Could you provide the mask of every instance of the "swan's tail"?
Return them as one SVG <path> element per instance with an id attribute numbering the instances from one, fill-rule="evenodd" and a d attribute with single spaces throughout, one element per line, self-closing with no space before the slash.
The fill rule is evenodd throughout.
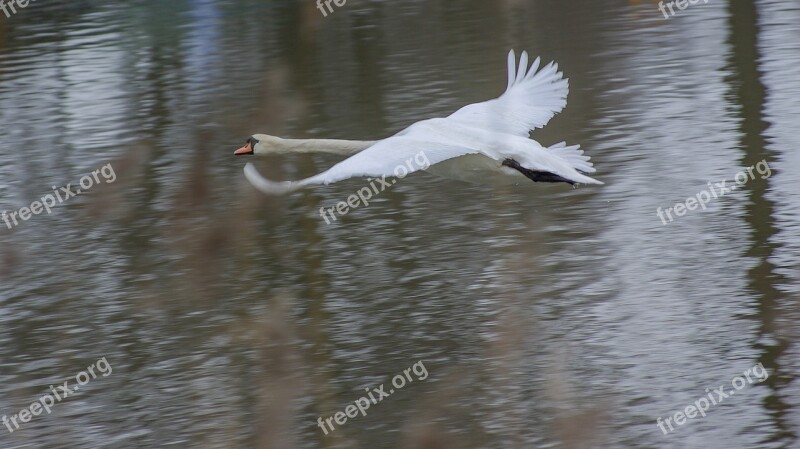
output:
<path id="1" fill-rule="evenodd" d="M 592 184 L 603 184 L 603 183 L 588 176 L 585 174 L 597 172 L 590 161 L 590 157 L 584 155 L 584 151 L 580 149 L 580 145 L 567 146 L 565 142 L 561 142 L 549 147 L 548 150 L 571 165 L 575 170 L 579 172 L 580 179 L 573 176 L 574 180 L 579 183 Z"/>
<path id="2" fill-rule="evenodd" d="M 594 173 L 596 170 L 590 161 L 590 157 L 584 155 L 584 151 L 580 149 L 580 145 L 567 146 L 565 142 L 561 142 L 549 147 L 548 150 L 568 162 L 577 170 L 584 173 Z"/>

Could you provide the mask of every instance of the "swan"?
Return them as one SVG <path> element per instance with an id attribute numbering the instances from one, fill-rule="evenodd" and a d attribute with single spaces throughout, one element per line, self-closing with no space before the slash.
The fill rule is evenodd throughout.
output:
<path id="1" fill-rule="evenodd" d="M 513 49 L 508 53 L 508 83 L 505 92 L 498 98 L 465 106 L 447 117 L 428 119 L 415 123 L 391 137 L 377 141 L 364 141 L 321 139 L 288 139 L 262 134 L 254 134 L 246 140 L 245 145 L 234 152 L 236 156 L 323 152 L 351 156 L 327 170 L 309 178 L 295 181 L 274 182 L 263 177 L 250 162 L 243 168 L 246 179 L 257 189 L 268 194 L 282 194 L 313 185 L 326 185 L 353 177 L 385 178 L 398 176 L 398 167 L 405 167 L 406 174 L 420 170 L 464 180 L 483 179 L 487 177 L 525 177 L 535 182 L 579 184 L 604 184 L 586 175 L 597 171 L 578 145 L 568 146 L 563 142 L 545 148 L 529 136 L 531 131 L 545 126 L 553 116 L 565 107 L 569 86 L 554 61 L 539 70 L 540 57 L 528 66 L 528 52 L 521 53 L 518 68 L 516 55 Z M 409 162 L 418 161 L 421 153 L 427 164 Z"/>

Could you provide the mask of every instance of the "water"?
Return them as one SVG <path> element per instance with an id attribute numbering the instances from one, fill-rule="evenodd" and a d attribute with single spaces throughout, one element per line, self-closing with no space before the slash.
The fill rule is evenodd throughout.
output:
<path id="1" fill-rule="evenodd" d="M 796 125 L 800 119 L 800 6 L 785 0 L 701 1 L 665 21 L 654 2 L 461 1 L 349 2 L 324 18 L 312 1 L 198 0 L 108 2 L 77 0 L 33 3 L 0 23 L 0 208 L 12 212 L 110 163 L 116 177 L 14 228 L 0 227 L 0 413 L 13 416 L 46 393 L 105 356 L 112 369 L 11 433 L 0 427 L 0 446 L 10 448 L 524 447 L 605 448 L 730 447 L 797 448 L 800 358 L 797 349 L 800 207 Z M 586 148 L 606 185 L 579 188 L 548 185 L 480 186 L 419 174 L 404 179 L 370 203 L 328 226 L 318 214 L 365 185 L 359 179 L 279 197 L 265 197 L 248 186 L 232 153 L 252 132 L 304 138 L 380 139 L 420 119 L 446 115 L 465 104 L 494 97 L 505 87 L 505 54 L 511 47 L 558 61 L 572 84 L 567 109 L 533 137 L 547 145 L 564 140 Z M 769 371 L 768 380 L 748 386 L 665 436 L 656 424 L 733 379 L 760 363 Z M 771 173 L 666 224 L 656 214 L 763 160 Z M 427 372 L 358 416 L 325 435 L 316 422 L 340 411 L 421 360 Z M 272 179 L 296 179 L 326 169 L 337 157 L 296 155 L 259 160 L 258 168 Z"/>

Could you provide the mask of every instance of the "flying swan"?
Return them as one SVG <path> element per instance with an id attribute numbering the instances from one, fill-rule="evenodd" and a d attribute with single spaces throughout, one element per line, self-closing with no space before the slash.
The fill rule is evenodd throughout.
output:
<path id="1" fill-rule="evenodd" d="M 403 165 L 405 174 L 420 170 L 465 180 L 502 176 L 526 177 L 535 182 L 562 182 L 572 184 L 604 184 L 586 175 L 596 171 L 578 145 L 568 146 L 563 142 L 546 148 L 528 137 L 531 131 L 545 126 L 553 116 L 565 107 L 569 82 L 552 62 L 539 71 L 540 57 L 528 68 L 528 52 L 523 52 L 517 69 L 515 52 L 511 50 L 508 56 L 508 85 L 504 94 L 495 99 L 465 106 L 448 117 L 423 120 L 388 138 L 377 141 L 364 141 L 317 139 L 286 139 L 257 133 L 247 139 L 245 146 L 235 151 L 234 155 L 326 152 L 351 156 L 323 172 L 303 180 L 278 182 L 263 178 L 251 163 L 246 164 L 244 171 L 246 178 L 257 189 L 268 194 L 286 193 L 311 185 L 328 184 L 354 177 L 379 178 L 397 176 L 397 168 Z M 424 166 L 418 159 L 424 154 Z"/>

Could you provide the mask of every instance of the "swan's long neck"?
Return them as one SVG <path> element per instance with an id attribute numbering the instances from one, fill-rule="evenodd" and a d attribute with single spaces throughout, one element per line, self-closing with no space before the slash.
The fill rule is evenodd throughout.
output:
<path id="1" fill-rule="evenodd" d="M 280 143 L 286 153 L 312 153 L 323 152 L 341 155 L 350 155 L 355 154 L 375 144 L 377 141 L 360 141 L 348 140 L 326 139 L 281 139 Z"/>

